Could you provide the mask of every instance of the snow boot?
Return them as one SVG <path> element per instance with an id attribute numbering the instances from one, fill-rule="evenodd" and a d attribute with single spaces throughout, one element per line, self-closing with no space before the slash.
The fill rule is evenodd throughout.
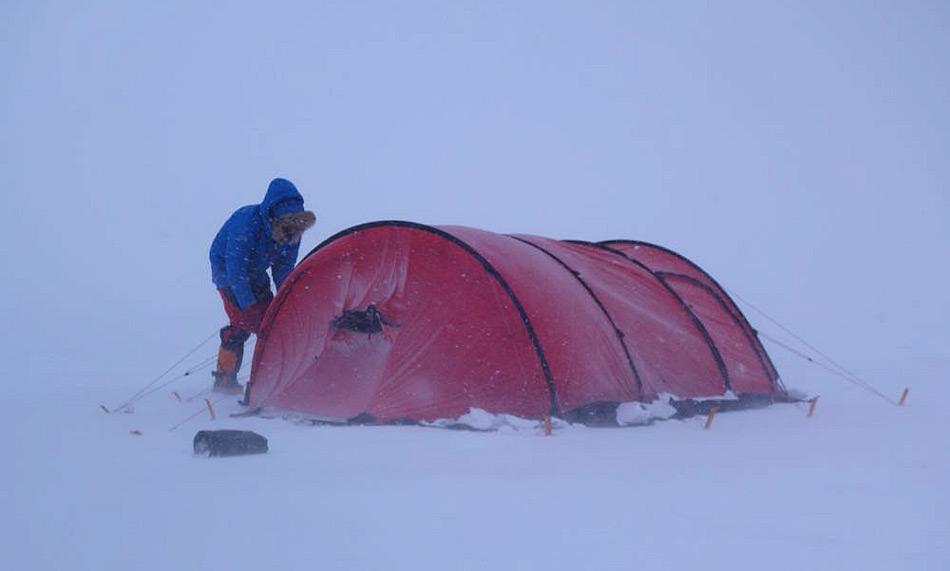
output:
<path id="1" fill-rule="evenodd" d="M 213 391 L 231 394 L 239 394 L 243 391 L 243 387 L 237 380 L 237 374 L 241 367 L 245 342 L 250 335 L 246 332 L 229 326 L 221 329 L 221 345 L 219 349 L 217 361 L 217 369 L 211 373 L 215 380 L 213 387 Z"/>
<path id="2" fill-rule="evenodd" d="M 213 392 L 227 394 L 233 394 L 238 395 L 243 393 L 244 387 L 237 380 L 235 375 L 218 371 L 213 371 L 212 376 L 214 377 Z"/>

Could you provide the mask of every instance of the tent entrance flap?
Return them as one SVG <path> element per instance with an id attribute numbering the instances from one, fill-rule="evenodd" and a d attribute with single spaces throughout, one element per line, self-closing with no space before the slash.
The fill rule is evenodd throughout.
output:
<path id="1" fill-rule="evenodd" d="M 379 333 L 383 331 L 383 326 L 398 327 L 397 323 L 387 320 L 377 308 L 375 304 L 369 304 L 365 310 L 347 310 L 333 319 L 331 323 L 334 328 L 369 334 Z"/>

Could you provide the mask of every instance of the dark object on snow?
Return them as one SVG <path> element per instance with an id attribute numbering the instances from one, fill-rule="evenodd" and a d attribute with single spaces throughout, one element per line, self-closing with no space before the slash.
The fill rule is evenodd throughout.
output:
<path id="1" fill-rule="evenodd" d="M 231 430 L 221 430 L 207 431 L 203 430 L 198 432 L 195 436 L 193 444 L 195 455 L 214 456 L 232 456 L 264 453 L 268 452 L 268 442 L 266 438 L 251 431 Z"/>
<path id="2" fill-rule="evenodd" d="M 336 316 L 332 321 L 332 326 L 337 329 L 344 329 L 362 333 L 372 334 L 382 332 L 382 326 L 398 327 L 398 324 L 388 321 L 378 310 L 374 304 L 370 304 L 365 310 L 345 310 L 342 315 Z"/>

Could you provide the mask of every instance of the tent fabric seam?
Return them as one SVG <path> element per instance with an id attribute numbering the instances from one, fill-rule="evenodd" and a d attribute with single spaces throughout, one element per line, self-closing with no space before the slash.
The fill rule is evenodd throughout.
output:
<path id="1" fill-rule="evenodd" d="M 519 313 L 539 362 L 551 402 L 549 413 L 553 416 L 559 416 L 560 414 L 555 381 L 541 343 L 526 311 L 515 293 L 502 274 L 477 250 L 466 242 L 444 230 L 423 224 L 413 222 L 394 220 L 387 220 L 364 223 L 341 231 L 328 238 L 311 250 L 300 262 L 298 266 L 321 249 L 342 238 L 366 230 L 383 227 L 397 227 L 413 229 L 429 233 L 447 240 L 459 247 L 474 258 L 488 274 L 492 276 L 505 292 Z M 287 287 L 287 292 L 305 272 L 301 272 Z M 262 329 L 262 337 L 266 335 L 270 321 Z M 276 315 L 280 308 L 279 304 L 270 314 Z M 247 395 L 249 395 L 250 383 L 248 383 Z M 286 299 L 286 293 L 281 300 Z"/>
<path id="2" fill-rule="evenodd" d="M 771 374 L 769 367 L 756 347 L 756 344 L 749 331 L 743 327 L 741 322 L 734 312 L 730 311 L 727 304 L 717 292 L 706 284 L 692 276 L 673 272 L 656 272 L 665 279 L 668 277 L 684 280 L 701 288 L 714 298 L 739 327 L 742 332 L 744 337 L 756 356 L 759 363 L 773 388 L 780 388 L 777 383 L 777 378 Z"/>
<path id="3" fill-rule="evenodd" d="M 703 323 L 695 314 L 682 297 L 659 275 L 646 265 L 620 251 L 601 244 L 581 241 L 571 241 L 571 243 L 579 244 L 605 250 L 617 255 L 642 268 L 655 278 L 676 300 L 691 319 L 695 327 L 699 330 L 712 354 L 723 381 L 724 391 L 731 391 L 731 383 L 725 363 L 717 346 Z"/>
<path id="4" fill-rule="evenodd" d="M 642 397 L 643 393 L 643 387 L 642 380 L 634 362 L 628 346 L 626 342 L 626 333 L 616 323 L 609 311 L 593 290 L 579 274 L 576 270 L 545 248 L 528 240 L 515 236 L 508 236 L 518 241 L 529 245 L 535 248 L 549 256 L 570 273 L 585 289 L 589 295 L 602 311 L 608 320 L 618 337 L 637 385 L 639 395 Z"/>
<path id="5" fill-rule="evenodd" d="M 700 266 L 685 256 L 675 251 L 660 245 L 640 240 L 618 239 L 597 242 L 599 244 L 608 246 L 612 243 L 620 244 L 639 245 L 657 249 L 678 259 L 697 271 L 719 290 L 731 304 L 736 311 L 729 310 L 730 313 L 739 313 L 736 317 L 740 319 L 750 331 L 755 332 L 754 328 L 722 285 L 711 275 Z M 776 367 L 755 334 L 758 343 L 753 343 L 753 349 L 768 365 L 771 370 L 769 376 L 774 386 L 781 386 L 779 381 L 780 376 Z"/>

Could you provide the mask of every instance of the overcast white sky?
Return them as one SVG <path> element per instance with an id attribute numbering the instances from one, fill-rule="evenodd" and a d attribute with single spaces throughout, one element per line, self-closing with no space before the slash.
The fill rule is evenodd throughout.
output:
<path id="1" fill-rule="evenodd" d="M 283 175 L 296 182 L 319 219 L 303 251 L 348 225 L 392 218 L 582 239 L 636 238 L 675 248 L 876 383 L 894 388 L 922 378 L 946 383 L 949 364 L 950 163 L 950 5 L 944 2 L 355 2 L 5 2 L 0 9 L 0 184 L 8 210 L 0 229 L 0 261 L 7 273 L 0 283 L 0 356 L 10 379 L 29 384 L 116 382 L 136 387 L 223 323 L 223 314 L 209 277 L 206 251 L 219 225 L 236 207 L 260 200 L 270 178 Z M 790 385 L 805 369 L 783 369 Z M 763 330 L 775 330 L 751 313 Z"/>

